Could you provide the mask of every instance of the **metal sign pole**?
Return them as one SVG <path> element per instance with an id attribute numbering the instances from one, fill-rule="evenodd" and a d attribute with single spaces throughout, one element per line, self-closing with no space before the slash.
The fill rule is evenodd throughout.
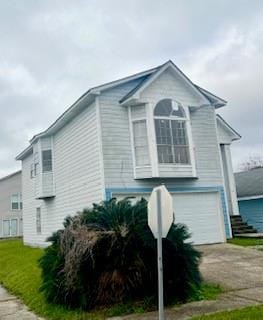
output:
<path id="1" fill-rule="evenodd" d="M 157 243 L 158 251 L 158 282 L 159 302 L 159 320 L 164 320 L 164 316 L 163 295 L 163 272 L 162 251 L 162 213 L 161 196 L 161 192 L 159 189 L 156 191 L 157 211 L 158 233 Z"/>

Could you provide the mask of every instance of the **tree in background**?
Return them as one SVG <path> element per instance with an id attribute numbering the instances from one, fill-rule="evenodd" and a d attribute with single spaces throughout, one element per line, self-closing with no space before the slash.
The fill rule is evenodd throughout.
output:
<path id="1" fill-rule="evenodd" d="M 244 161 L 243 160 L 239 166 L 240 170 L 243 171 L 248 171 L 257 168 L 263 167 L 263 157 L 261 155 L 255 154 L 256 155 L 252 155 L 248 156 Z"/>
<path id="2" fill-rule="evenodd" d="M 113 199 L 98 204 L 94 204 L 92 209 L 87 209 L 73 217 L 68 217 L 64 223 L 64 229 L 57 232 L 49 239 L 52 243 L 46 250 L 40 261 L 42 272 L 43 281 L 41 289 L 49 302 L 61 304 L 76 308 L 89 309 L 101 306 L 108 306 L 116 303 L 141 300 L 147 297 L 157 300 L 158 293 L 157 284 L 157 244 L 148 226 L 147 219 L 147 201 L 142 199 L 133 205 L 128 199 L 120 200 Z M 184 241 L 190 237 L 184 225 L 173 225 L 170 230 L 167 239 L 163 239 L 164 286 L 165 290 L 165 303 L 184 301 L 198 292 L 201 282 L 201 276 L 199 271 L 200 253 L 189 243 Z"/>

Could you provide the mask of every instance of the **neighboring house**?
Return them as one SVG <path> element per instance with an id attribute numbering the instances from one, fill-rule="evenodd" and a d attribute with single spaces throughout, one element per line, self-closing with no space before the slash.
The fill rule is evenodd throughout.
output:
<path id="1" fill-rule="evenodd" d="M 21 171 L 18 171 L 11 174 L 0 179 L 0 238 L 22 236 L 22 178 Z"/>
<path id="2" fill-rule="evenodd" d="M 185 223 L 189 228 L 195 244 L 224 242 L 226 238 L 231 237 L 230 214 L 239 214 L 235 190 L 235 185 L 231 161 L 230 144 L 240 137 L 222 118 L 216 115 L 216 109 L 226 106 L 226 101 L 192 83 L 172 62 L 168 61 L 161 66 L 103 85 L 91 89 L 82 96 L 51 125 L 48 129 L 32 138 L 28 147 L 16 157 L 22 161 L 23 198 L 24 206 L 24 243 L 32 245 L 45 246 L 47 237 L 54 231 L 60 228 L 65 217 L 103 200 L 113 197 L 122 198 L 128 196 L 148 198 L 153 187 L 164 182 L 174 199 L 175 222 Z"/>
<path id="3" fill-rule="evenodd" d="M 237 190 L 239 210 L 242 218 L 255 228 L 258 232 L 263 232 L 263 168 L 261 167 L 242 172 L 235 173 L 235 177 Z"/>

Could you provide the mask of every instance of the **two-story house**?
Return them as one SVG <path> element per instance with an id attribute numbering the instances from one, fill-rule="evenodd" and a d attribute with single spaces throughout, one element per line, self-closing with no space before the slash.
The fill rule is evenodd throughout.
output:
<path id="1" fill-rule="evenodd" d="M 238 209 L 231 161 L 230 144 L 240 137 L 222 118 L 216 115 L 216 110 L 226 105 L 226 101 L 197 86 L 178 69 L 171 60 L 161 66 L 112 82 L 91 89 L 84 94 L 49 127 L 43 132 L 34 136 L 25 150 L 16 157 L 22 161 L 22 170 L 24 214 L 24 243 L 32 245 L 46 245 L 45 239 L 54 231 L 60 228 L 65 217 L 103 200 L 113 197 L 122 198 L 127 196 L 148 198 L 153 187 L 163 183 L 172 194 L 174 201 L 175 222 L 187 224 L 192 235 L 192 239 L 196 244 L 223 242 L 231 236 L 230 214 L 238 214 Z"/>
<path id="2" fill-rule="evenodd" d="M 20 170 L 11 174 L 0 179 L 0 238 L 23 236 L 22 235 L 22 175 Z"/>

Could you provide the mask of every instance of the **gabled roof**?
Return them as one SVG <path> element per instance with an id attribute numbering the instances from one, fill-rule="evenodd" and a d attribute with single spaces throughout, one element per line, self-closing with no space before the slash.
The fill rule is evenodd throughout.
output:
<path id="1" fill-rule="evenodd" d="M 136 80 L 140 79 L 141 81 L 126 95 L 120 100 L 123 102 L 128 100 L 131 96 L 135 94 L 151 81 L 161 72 L 170 67 L 174 69 L 195 91 L 199 96 L 209 103 L 213 104 L 215 107 L 219 107 L 225 105 L 226 101 L 199 87 L 192 83 L 190 79 L 178 68 L 174 64 L 171 60 L 161 65 L 151 69 L 114 81 L 98 86 L 94 87 L 90 89 L 86 92 L 74 103 L 53 123 L 44 131 L 36 135 L 29 141 L 30 145 L 17 156 L 15 160 L 21 160 L 25 157 L 30 153 L 32 153 L 32 144 L 39 138 L 45 136 L 49 136 L 53 134 L 61 128 L 83 110 L 86 106 L 94 101 L 96 96 L 104 91 L 126 83 L 130 81 Z"/>
<path id="2" fill-rule="evenodd" d="M 176 65 L 170 60 L 164 64 L 156 68 L 152 73 L 152 74 L 142 81 L 134 88 L 123 97 L 119 102 L 122 104 L 129 102 L 133 98 L 139 98 L 139 94 L 147 87 L 161 74 L 167 69 L 170 68 L 176 72 L 183 80 L 189 86 L 195 91 L 198 96 L 202 99 L 204 103 L 210 103 L 217 108 L 224 106 L 227 102 L 224 100 L 204 89 L 194 84 Z"/>
<path id="3" fill-rule="evenodd" d="M 16 156 L 16 160 L 21 160 L 29 154 L 32 153 L 32 145 L 37 139 L 41 137 L 50 135 L 61 128 L 85 107 L 88 105 L 86 104 L 93 102 L 96 96 L 100 94 L 101 92 L 112 88 L 116 86 L 124 84 L 127 82 L 142 78 L 141 79 L 143 80 L 153 73 L 158 67 L 156 68 L 152 68 L 142 72 L 137 73 L 133 75 L 129 76 L 91 88 L 86 92 L 67 109 L 66 109 L 64 113 L 44 131 L 38 134 L 33 136 L 33 138 L 29 141 L 30 145 L 19 154 Z M 83 106 L 83 102 L 85 99 L 85 106 Z"/>
<path id="4" fill-rule="evenodd" d="M 0 177 L 0 182 L 4 180 L 8 179 L 18 174 L 21 174 L 22 171 L 20 170 L 17 171 L 12 173 L 8 175 L 1 178 Z"/>
<path id="5" fill-rule="evenodd" d="M 239 172 L 235 173 L 235 178 L 237 193 L 238 198 L 262 196 L 263 199 L 263 167 L 259 167 L 261 168 L 257 168 L 247 171 Z"/>
<path id="6" fill-rule="evenodd" d="M 226 130 L 230 133 L 232 138 L 231 139 L 232 141 L 241 139 L 241 135 L 228 124 L 219 114 L 216 114 L 217 121 L 223 126 L 225 130 Z"/>
<path id="7" fill-rule="evenodd" d="M 195 85 L 207 98 L 211 103 L 211 104 L 215 106 L 215 108 L 219 108 L 225 106 L 227 103 L 227 101 L 213 94 L 205 89 L 204 89 L 199 86 Z"/>

